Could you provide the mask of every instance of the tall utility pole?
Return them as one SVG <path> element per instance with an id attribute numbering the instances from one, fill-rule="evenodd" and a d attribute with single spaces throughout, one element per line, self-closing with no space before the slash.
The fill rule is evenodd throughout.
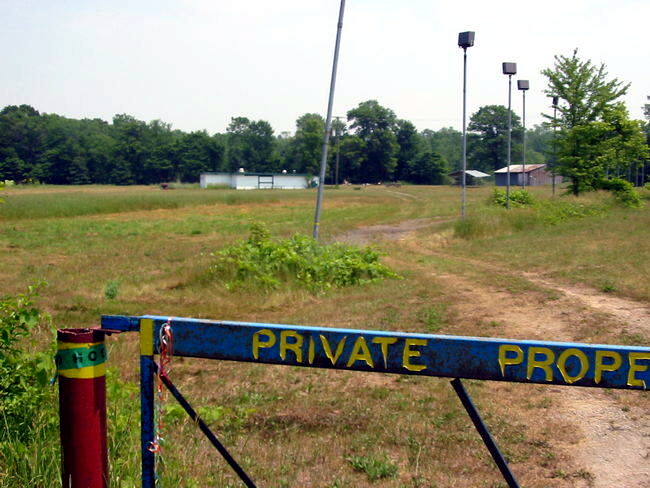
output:
<path id="1" fill-rule="evenodd" d="M 313 239 L 318 240 L 322 204 L 327 160 L 327 153 L 331 127 L 332 110 L 335 88 L 340 42 L 345 5 L 345 0 L 341 0 L 337 26 L 337 30 L 330 86 L 328 105 L 323 143 L 320 172 L 318 185 L 316 206 L 313 231 Z"/>
<path id="2" fill-rule="evenodd" d="M 340 141 L 341 137 L 340 130 L 340 124 L 337 123 L 336 132 L 337 152 L 336 156 L 335 175 L 335 187 L 338 188 L 339 186 L 339 173 L 340 151 Z M 339 120 L 346 117 L 340 116 L 335 116 L 336 121 L 339 122 Z"/>
<path id="3" fill-rule="evenodd" d="M 556 190 L 556 176 L 557 156 L 556 157 L 557 146 L 556 148 L 557 142 L 556 136 L 557 122 L 556 117 L 559 99 L 558 95 L 552 97 L 554 113 L 553 118 L 553 157 L 552 180 L 552 195 L 555 196 Z"/>
<path id="4" fill-rule="evenodd" d="M 525 96 L 526 92 L 529 88 L 529 80 L 517 80 L 518 89 L 522 91 L 523 99 L 523 134 L 522 173 L 522 185 L 525 190 L 527 176 L 526 171 L 526 106 L 526 100 Z"/>
<path id="5" fill-rule="evenodd" d="M 466 180 L 467 158 L 466 114 L 466 84 L 467 62 L 467 48 L 474 45 L 475 32 L 471 31 L 459 33 L 458 40 L 458 44 L 463 50 L 463 103 L 462 126 L 463 131 L 462 146 L 462 179 L 461 202 L 461 219 L 465 219 L 466 195 Z"/>
<path id="6" fill-rule="evenodd" d="M 503 74 L 508 75 L 508 133 L 507 156 L 507 176 L 506 199 L 506 208 L 510 209 L 510 177 L 511 155 L 511 135 L 512 131 L 511 110 L 511 99 L 512 75 L 516 74 L 517 70 L 516 63 L 504 62 L 502 65 Z"/>

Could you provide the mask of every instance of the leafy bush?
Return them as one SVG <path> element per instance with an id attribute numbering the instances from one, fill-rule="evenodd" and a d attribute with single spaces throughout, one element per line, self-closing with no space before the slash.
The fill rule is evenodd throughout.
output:
<path id="1" fill-rule="evenodd" d="M 260 224 L 253 224 L 249 238 L 245 241 L 237 243 L 215 254 L 216 261 L 210 269 L 211 276 L 223 279 L 228 289 L 250 288 L 268 290 L 277 289 L 283 284 L 296 285 L 315 292 L 335 287 L 349 286 L 367 283 L 383 278 L 394 278 L 398 275 L 379 262 L 379 253 L 370 247 L 360 248 L 340 244 L 326 245 L 320 244 L 313 239 L 302 235 L 276 241 L 271 240 L 268 229 Z"/>
<path id="2" fill-rule="evenodd" d="M 33 303 L 37 286 L 31 286 L 25 294 L 0 298 L 0 427 L 0 441 L 10 437 L 25 441 L 28 437 L 44 397 L 48 393 L 46 387 L 53 372 L 53 350 L 37 353 L 25 352 L 22 347 L 34 328 L 45 318 Z"/>
<path id="3" fill-rule="evenodd" d="M 519 207 L 534 205 L 534 198 L 529 192 L 523 189 L 515 189 L 510 192 L 509 201 L 511 207 Z M 507 200 L 506 191 L 496 188 L 494 188 L 492 196 L 490 198 L 490 203 L 497 206 L 507 207 Z"/>
<path id="4" fill-rule="evenodd" d="M 627 207 L 634 208 L 640 208 L 643 204 L 640 196 L 634 189 L 633 185 L 628 181 L 618 178 L 603 179 L 599 181 L 598 185 L 600 189 L 611 191 L 614 195 L 618 202 Z"/>

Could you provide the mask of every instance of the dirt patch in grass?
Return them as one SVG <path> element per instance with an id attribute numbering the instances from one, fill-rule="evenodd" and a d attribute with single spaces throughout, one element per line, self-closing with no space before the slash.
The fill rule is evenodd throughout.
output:
<path id="1" fill-rule="evenodd" d="M 393 241 L 399 240 L 405 238 L 408 234 L 420 229 L 428 227 L 435 224 L 446 223 L 451 219 L 439 218 L 426 218 L 412 219 L 391 224 L 368 226 L 361 227 L 336 236 L 335 240 L 341 243 L 363 245 L 368 244 L 374 241 L 384 240 Z"/>
<path id="2" fill-rule="evenodd" d="M 524 273 L 526 279 L 538 284 L 558 291 L 590 308 L 598 310 L 614 317 L 625 324 L 625 328 L 629 333 L 644 334 L 650 338 L 650 306 L 641 302 L 611 295 L 580 284 L 564 284 L 533 273 Z"/>

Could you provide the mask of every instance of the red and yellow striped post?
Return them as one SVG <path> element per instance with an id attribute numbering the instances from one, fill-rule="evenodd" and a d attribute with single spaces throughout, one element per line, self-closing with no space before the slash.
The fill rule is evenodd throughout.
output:
<path id="1" fill-rule="evenodd" d="M 106 427 L 106 401 L 105 364 L 107 357 L 104 341 L 104 332 L 96 329 L 63 329 L 57 331 L 58 349 L 56 360 L 59 384 L 60 429 L 62 456 L 62 479 L 64 488 L 106 488 L 108 484 L 108 461 Z"/>

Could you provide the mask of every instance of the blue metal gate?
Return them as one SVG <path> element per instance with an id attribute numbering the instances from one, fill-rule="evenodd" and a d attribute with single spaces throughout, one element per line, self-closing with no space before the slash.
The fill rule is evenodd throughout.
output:
<path id="1" fill-rule="evenodd" d="M 650 384 L 650 348 L 643 347 L 484 338 L 272 324 L 234 322 L 154 316 L 103 316 L 101 328 L 116 331 L 138 331 L 140 335 L 142 488 L 154 488 L 155 455 L 149 448 L 154 439 L 154 377 L 156 370 L 154 355 L 160 352 L 160 329 L 166 325 L 173 329 L 174 355 L 179 356 L 319 368 L 454 378 L 451 383 L 496 463 L 509 487 L 518 487 L 517 482 L 462 384 L 461 379 L 472 379 L 648 391 Z M 167 377 L 162 375 L 161 380 L 249 488 L 255 485 Z"/>

